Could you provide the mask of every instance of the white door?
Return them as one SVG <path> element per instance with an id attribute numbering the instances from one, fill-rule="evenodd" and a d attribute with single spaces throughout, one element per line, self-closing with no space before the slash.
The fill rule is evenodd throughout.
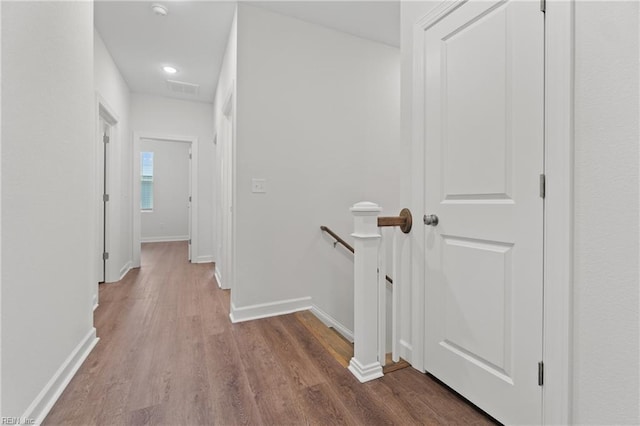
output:
<path id="1" fill-rule="evenodd" d="M 424 123 L 426 214 L 438 216 L 425 230 L 425 369 L 502 423 L 541 423 L 542 391 L 538 379 L 538 364 L 542 359 L 543 200 L 540 189 L 540 176 L 543 172 L 544 44 L 544 16 L 537 1 L 468 1 L 421 28 L 418 40 L 423 49 Z"/>

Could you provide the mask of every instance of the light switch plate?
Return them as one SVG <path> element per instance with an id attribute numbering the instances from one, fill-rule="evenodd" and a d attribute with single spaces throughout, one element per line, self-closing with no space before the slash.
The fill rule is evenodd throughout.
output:
<path id="1" fill-rule="evenodd" d="M 252 193 L 266 193 L 266 179 L 262 178 L 252 178 Z"/>

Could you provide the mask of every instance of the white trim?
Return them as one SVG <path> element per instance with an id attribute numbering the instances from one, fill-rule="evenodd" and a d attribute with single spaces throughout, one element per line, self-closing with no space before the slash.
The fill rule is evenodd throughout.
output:
<path id="1" fill-rule="evenodd" d="M 408 361 L 412 359 L 412 355 L 413 349 L 411 344 L 401 339 L 400 338 L 399 345 L 400 349 L 399 354 L 400 357 Z"/>
<path id="2" fill-rule="evenodd" d="M 190 236 L 186 235 L 182 235 L 184 236 L 167 236 L 145 237 L 141 237 L 140 239 L 141 243 L 146 243 L 167 242 L 188 241 Z"/>
<path id="3" fill-rule="evenodd" d="M 543 424 L 570 424 L 572 420 L 571 406 L 572 396 L 571 382 L 572 326 L 573 268 L 573 114 L 574 0 L 548 0 L 545 19 L 545 172 L 547 179 L 547 190 L 545 204 L 543 351 L 546 375 L 543 390 Z M 414 368 L 424 372 L 424 258 L 424 232 L 416 229 L 412 239 L 411 260 L 412 318 L 412 345 L 406 347 L 408 358 Z M 424 194 L 422 190 L 424 179 L 424 150 L 422 144 L 424 130 L 421 118 L 424 114 L 423 96 L 415 95 L 412 102 L 412 193 L 412 210 L 417 212 L 424 211 Z M 425 94 L 421 79 L 424 69 L 424 53 L 419 42 L 425 27 L 433 24 L 452 11 L 459 3 L 454 0 L 446 0 L 432 10 L 414 25 L 413 38 L 413 70 L 412 93 Z"/>
<path id="4" fill-rule="evenodd" d="M 214 263 L 214 260 L 213 255 L 201 255 L 203 256 L 198 256 L 194 263 Z"/>
<path id="5" fill-rule="evenodd" d="M 429 28 L 434 25 L 468 1 L 469 0 L 443 0 L 414 24 L 419 27 L 421 32 L 425 31 Z"/>
<path id="6" fill-rule="evenodd" d="M 236 232 L 236 211 L 234 207 L 237 199 L 236 184 L 236 142 L 237 138 L 236 119 L 236 91 L 235 80 L 232 80 L 226 92 L 221 110 L 222 115 L 216 125 L 216 167 L 226 162 L 227 168 L 219 167 L 216 173 L 216 180 L 214 191 L 214 202 L 218 207 L 216 211 L 217 217 L 214 241 L 217 241 L 215 249 L 216 262 L 224 269 L 225 281 L 223 286 L 219 280 L 222 289 L 229 289 L 233 287 L 237 269 L 235 236 Z M 222 143 L 217 143 L 221 131 L 223 136 Z M 232 301 L 235 296 L 232 292 Z"/>
<path id="7" fill-rule="evenodd" d="M 222 284 L 222 279 L 218 269 L 217 264 L 214 271 L 214 276 L 218 285 L 219 288 L 221 289 L 225 289 Z"/>
<path id="8" fill-rule="evenodd" d="M 233 111 L 232 110 L 234 103 L 233 104 L 234 84 L 235 83 L 232 79 L 230 86 L 224 99 L 225 99 L 223 103 L 222 110 L 223 115 L 228 116 L 232 115 Z"/>
<path id="9" fill-rule="evenodd" d="M 132 198 L 134 201 L 132 204 L 133 213 L 132 260 L 132 267 L 140 267 L 141 235 L 141 212 L 139 204 L 135 201 L 140 199 L 140 181 L 139 177 L 140 173 L 140 147 L 142 139 L 148 139 L 162 141 L 190 143 L 192 157 L 190 163 L 190 175 L 191 187 L 190 189 L 192 198 L 190 211 L 191 233 L 190 258 L 194 259 L 198 257 L 198 198 L 198 138 L 193 136 L 170 135 L 166 134 L 149 132 L 134 132 L 133 143 L 133 176 L 132 180 L 133 184 Z"/>
<path id="10" fill-rule="evenodd" d="M 119 270 L 120 273 L 118 281 L 122 280 L 126 275 L 132 268 L 132 263 L 133 262 L 129 261 Z"/>
<path id="11" fill-rule="evenodd" d="M 424 25 L 427 25 L 431 12 L 414 24 L 412 34 L 412 85 L 411 89 L 412 97 L 411 148 L 412 191 L 411 196 L 412 212 L 425 212 L 425 201 L 424 184 L 425 180 L 424 127 L 423 119 L 424 115 L 424 83 L 421 77 L 424 73 L 425 63 L 423 43 L 418 43 L 424 36 Z M 412 234 L 410 255 L 411 281 L 411 342 L 413 347 L 412 356 L 409 361 L 413 368 L 425 373 L 424 362 L 424 319 L 425 315 L 424 300 L 425 261 L 424 256 L 425 226 L 418 226 Z M 448 2 L 443 2 L 443 7 Z"/>
<path id="12" fill-rule="evenodd" d="M 96 329 L 93 327 L 75 348 L 34 400 L 29 406 L 21 417 L 24 419 L 34 419 L 36 424 L 41 424 L 53 406 L 90 353 L 100 339 L 96 337 Z"/>
<path id="13" fill-rule="evenodd" d="M 314 304 L 313 303 L 310 310 L 316 317 L 328 327 L 334 328 L 335 330 L 352 343 L 354 342 L 354 338 L 353 331 L 348 328 L 341 323 L 333 317 Z"/>
<path id="14" fill-rule="evenodd" d="M 98 282 L 101 282 L 101 278 L 106 282 L 112 281 L 115 273 L 112 269 L 116 266 L 106 260 L 105 264 L 104 276 L 101 276 L 103 247 L 100 247 L 100 234 L 103 230 L 99 226 L 103 206 L 102 195 L 103 189 L 99 186 L 103 176 L 99 175 L 103 167 L 101 163 L 102 156 L 99 152 L 101 146 L 99 142 L 103 135 L 103 129 L 100 129 L 100 117 L 109 125 L 109 134 L 110 142 L 106 146 L 107 157 L 105 163 L 107 179 L 106 184 L 107 191 L 111 191 L 115 187 L 112 183 L 113 176 L 111 164 L 113 155 L 113 144 L 118 142 L 116 137 L 118 128 L 119 119 L 116 113 L 99 91 L 95 91 L 96 119 L 95 125 L 96 137 L 92 142 L 95 168 L 95 180 L 94 191 L 91 205 L 95 212 L 95 232 L 94 236 L 95 258 L 94 271 L 95 291 L 96 299 L 99 298 L 98 289 Z M 113 202 L 108 202 L 106 206 L 105 224 L 106 232 L 104 238 L 104 251 L 113 255 L 111 251 L 112 230 L 110 224 L 111 217 L 115 217 Z"/>
<path id="15" fill-rule="evenodd" d="M 362 365 L 355 357 L 350 360 L 350 363 L 347 369 L 362 383 L 363 383 L 383 377 L 383 369 L 381 364 L 377 361 L 368 365 Z"/>
<path id="16" fill-rule="evenodd" d="M 547 1 L 545 32 L 546 43 L 545 50 L 545 124 L 545 171 L 547 179 L 545 206 L 544 286 L 543 353 L 546 374 L 543 390 L 543 424 L 572 424 L 571 379 L 572 375 L 571 360 L 573 333 L 572 329 L 573 301 L 573 189 L 574 153 L 573 134 L 574 24 L 574 2 L 565 0 L 559 1 Z"/>
<path id="17" fill-rule="evenodd" d="M 232 301 L 230 317 L 232 323 L 236 323 L 287 314 L 300 311 L 312 309 L 311 297 L 304 297 L 302 298 L 292 299 L 237 308 Z"/>

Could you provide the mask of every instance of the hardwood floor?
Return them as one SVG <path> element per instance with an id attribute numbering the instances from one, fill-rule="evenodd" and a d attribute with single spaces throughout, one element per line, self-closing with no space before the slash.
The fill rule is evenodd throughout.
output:
<path id="1" fill-rule="evenodd" d="M 142 268 L 132 271 L 119 283 L 100 285 L 100 305 L 94 315 L 100 341 L 46 418 L 44 424 L 103 425 L 129 424 L 204 425 L 363 424 L 491 424 L 491 420 L 435 381 L 411 368 L 400 370 L 362 385 L 330 354 L 293 314 L 232 325 L 228 318 L 229 292 L 220 290 L 214 280 L 212 264 L 188 264 L 186 243 L 144 243 L 142 253 Z"/>

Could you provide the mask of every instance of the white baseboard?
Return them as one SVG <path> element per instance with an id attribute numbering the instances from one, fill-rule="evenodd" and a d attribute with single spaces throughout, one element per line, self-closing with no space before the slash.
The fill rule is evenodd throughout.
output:
<path id="1" fill-rule="evenodd" d="M 348 340 L 353 343 L 354 340 L 353 331 L 349 329 L 330 315 L 324 311 L 314 304 L 311 308 L 311 312 L 326 325 L 333 328 Z"/>
<path id="2" fill-rule="evenodd" d="M 186 241 L 190 240 L 188 235 L 183 235 L 185 236 L 165 236 L 145 237 L 141 237 L 141 243 L 146 243 L 165 242 Z"/>
<path id="3" fill-rule="evenodd" d="M 399 342 L 400 343 L 399 348 L 399 356 L 411 364 L 413 364 L 412 353 L 412 345 L 405 341 L 401 339 Z"/>
<path id="4" fill-rule="evenodd" d="M 371 364 L 367 365 L 362 365 L 355 357 L 350 360 L 350 363 L 347 369 L 362 383 L 363 383 L 380 378 L 384 376 L 382 365 L 377 361 Z"/>
<path id="5" fill-rule="evenodd" d="M 214 275 L 220 289 L 227 289 L 230 287 L 225 287 L 223 284 L 223 282 L 218 268 L 216 267 L 214 271 Z"/>
<path id="6" fill-rule="evenodd" d="M 304 298 L 293 299 L 274 302 L 249 306 L 238 308 L 232 303 L 231 308 L 230 318 L 233 323 L 241 322 L 287 314 L 299 311 L 311 309 L 311 297 L 302 297 Z"/>
<path id="7" fill-rule="evenodd" d="M 211 255 L 207 255 L 203 256 L 198 256 L 195 261 L 194 263 L 213 263 L 214 261 L 213 256 Z"/>
<path id="8" fill-rule="evenodd" d="M 36 424 L 41 424 L 55 403 L 87 357 L 99 340 L 96 336 L 96 329 L 92 328 L 64 362 L 23 414 L 22 418 L 27 419 L 34 419 Z"/>
<path id="9" fill-rule="evenodd" d="M 132 263 L 133 262 L 129 261 L 121 268 L 120 272 L 120 276 L 118 280 L 118 281 L 122 280 L 125 276 L 132 268 Z"/>

